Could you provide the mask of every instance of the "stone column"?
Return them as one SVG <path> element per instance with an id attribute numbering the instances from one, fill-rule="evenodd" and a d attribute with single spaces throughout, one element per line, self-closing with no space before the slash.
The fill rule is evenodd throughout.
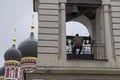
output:
<path id="1" fill-rule="evenodd" d="M 60 43 L 59 48 L 59 54 L 58 58 L 63 54 L 61 53 L 66 54 L 66 20 L 65 7 L 65 2 L 60 2 L 60 6 L 59 15 L 60 13 L 59 17 L 60 19 L 59 32 L 60 33 L 59 38 L 60 39 L 59 42 L 60 40 L 59 45 Z"/>
<path id="2" fill-rule="evenodd" d="M 105 0 L 107 1 L 103 0 L 103 7 L 104 17 L 104 21 L 105 35 L 105 53 L 107 60 L 108 58 L 110 62 L 113 58 L 113 53 L 112 40 L 112 28 L 111 24 L 112 20 L 111 22 L 110 8 L 110 0 Z"/>

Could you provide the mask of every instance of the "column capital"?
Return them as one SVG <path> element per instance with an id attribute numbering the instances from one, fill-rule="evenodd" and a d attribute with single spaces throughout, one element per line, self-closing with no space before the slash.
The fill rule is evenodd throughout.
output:
<path id="1" fill-rule="evenodd" d="M 111 0 L 102 0 L 102 4 L 105 5 L 110 5 L 111 4 Z"/>
<path id="2" fill-rule="evenodd" d="M 60 3 L 66 3 L 66 0 L 59 0 Z"/>
<path id="3" fill-rule="evenodd" d="M 65 10 L 65 3 L 61 3 L 60 5 L 60 9 L 63 10 Z"/>
<path id="4" fill-rule="evenodd" d="M 106 12 L 111 12 L 110 7 L 110 5 L 106 4 L 104 5 L 103 6 L 103 11 Z"/>

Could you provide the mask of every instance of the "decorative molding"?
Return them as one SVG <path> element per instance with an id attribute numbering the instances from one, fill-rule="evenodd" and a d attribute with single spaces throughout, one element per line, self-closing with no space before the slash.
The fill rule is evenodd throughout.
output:
<path id="1" fill-rule="evenodd" d="M 4 78 L 6 76 L 0 76 L 0 79 Z"/>
<path id="2" fill-rule="evenodd" d="M 5 64 L 10 63 L 15 63 L 20 64 L 20 62 L 15 60 L 9 60 L 5 61 Z"/>
<path id="3" fill-rule="evenodd" d="M 23 57 L 22 60 L 37 60 L 37 57 Z"/>

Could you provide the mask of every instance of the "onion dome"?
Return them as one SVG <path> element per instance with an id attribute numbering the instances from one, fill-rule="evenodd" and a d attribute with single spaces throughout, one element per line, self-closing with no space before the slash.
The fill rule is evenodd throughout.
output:
<path id="1" fill-rule="evenodd" d="M 18 47 L 18 48 L 21 52 L 22 54 L 22 58 L 25 57 L 37 57 L 37 41 L 34 35 L 34 22 L 32 22 L 31 30 L 32 30 L 30 35 L 28 39 L 25 40 L 21 43 L 20 44 Z"/>
<path id="2" fill-rule="evenodd" d="M 10 60 L 15 60 L 20 61 L 21 59 L 21 52 L 14 46 L 16 45 L 12 45 L 12 47 L 8 49 L 5 53 L 4 57 L 5 61 Z"/>
<path id="3" fill-rule="evenodd" d="M 5 74 L 5 66 L 4 66 L 0 68 L 0 78 L 3 78 Z"/>
<path id="4" fill-rule="evenodd" d="M 17 61 L 21 61 L 21 56 L 22 58 L 21 53 L 16 47 L 16 38 L 13 39 L 13 44 L 11 48 L 10 48 L 5 52 L 4 57 L 5 61 L 13 60 Z"/>
<path id="5" fill-rule="evenodd" d="M 21 52 L 22 53 L 22 57 L 37 57 L 37 41 L 34 36 L 34 34 L 35 33 L 31 32 L 30 37 L 21 43 L 18 47 L 18 48 Z"/>

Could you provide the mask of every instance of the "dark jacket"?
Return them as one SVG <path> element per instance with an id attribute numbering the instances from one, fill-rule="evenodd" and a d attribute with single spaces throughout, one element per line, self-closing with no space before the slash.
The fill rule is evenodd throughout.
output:
<path id="1" fill-rule="evenodd" d="M 78 36 L 75 36 L 72 41 L 73 44 L 77 47 L 78 47 L 82 46 L 83 42 L 83 38 Z"/>

